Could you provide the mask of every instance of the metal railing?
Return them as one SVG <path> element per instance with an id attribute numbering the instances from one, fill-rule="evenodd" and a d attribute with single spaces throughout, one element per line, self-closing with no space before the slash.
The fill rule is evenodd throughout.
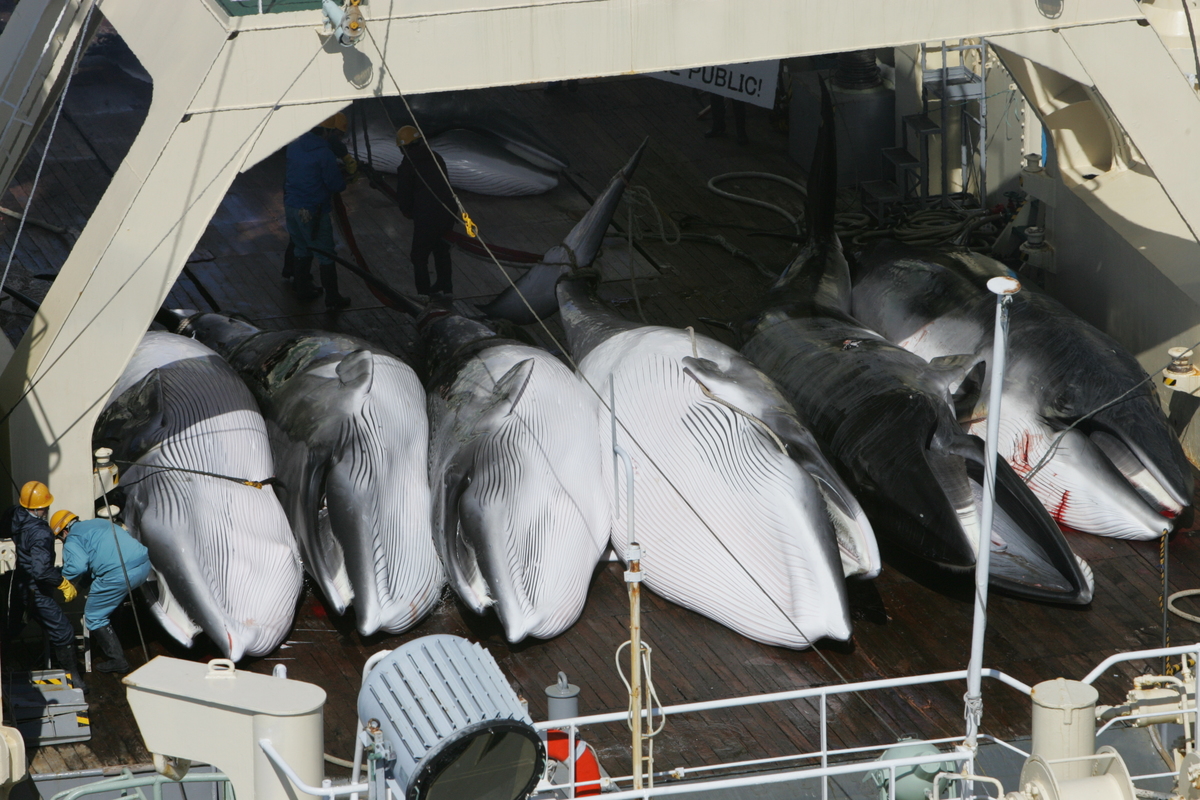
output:
<path id="1" fill-rule="evenodd" d="M 218 784 L 217 800 L 235 800 L 233 788 L 229 778 L 221 772 L 189 773 L 177 781 L 156 772 L 136 775 L 126 768 L 121 775 L 56 793 L 50 800 L 75 800 L 92 795 L 111 792 L 119 792 L 122 797 L 136 796 L 140 800 L 163 800 L 163 785 L 206 783 Z M 148 798 L 144 789 L 149 786 L 151 790 Z"/>
<path id="2" fill-rule="evenodd" d="M 820 719 L 820 749 L 811 752 L 669 770 L 655 775 L 682 781 L 650 789 L 604 792 L 606 800 L 630 800 L 785 782 L 820 779 L 822 800 L 829 800 L 829 778 L 862 773 L 881 772 L 888 773 L 888 799 L 894 800 L 896 769 L 922 764 L 958 763 L 960 772 L 973 773 L 975 752 L 965 745 L 965 736 L 914 741 L 910 744 L 930 744 L 940 748 L 938 753 L 886 761 L 862 760 L 864 756 L 893 748 L 895 744 L 830 749 L 829 744 L 829 698 L 856 693 L 964 681 L 968 674 L 966 669 L 926 675 L 868 681 L 668 706 L 642 713 L 643 717 L 671 716 L 802 700 L 817 700 Z M 561 730 L 569 734 L 568 752 L 574 753 L 580 728 L 629 721 L 627 710 L 533 723 L 537 731 Z M 1123 653 L 1106 659 L 1082 680 L 1090 684 L 1116 663 L 1188 654 L 1200 660 L 1200 644 Z M 816 765 L 792 770 L 699 781 L 683 781 L 688 775 L 723 770 L 761 768 L 812 760 Z M 1033 692 L 1030 686 L 996 669 L 983 669 L 982 674 L 1028 696 Z M 553 789 L 574 798 L 576 790 L 596 782 L 575 782 L 572 770 L 570 783 L 554 785 Z M 980 733 L 980 738 L 1019 754 L 1028 755 L 1025 751 L 993 736 Z M 632 775 L 602 780 L 606 784 L 630 783 Z M 1119 718 L 1132 720 L 1144 716 L 1162 716 L 1163 710 Z M 1164 773 L 1133 776 L 1134 781 L 1163 777 Z M 1195 706 L 1176 713 L 1196 717 Z M 1200 682 L 1200 668 L 1196 669 L 1198 685 Z"/>
<path id="3" fill-rule="evenodd" d="M 666 796 L 677 793 L 728 789 L 767 783 L 820 779 L 822 783 L 822 800 L 827 800 L 829 795 L 828 779 L 835 776 L 881 771 L 889 772 L 889 800 L 894 800 L 895 768 L 925 764 L 939 764 L 949 761 L 962 762 L 969 772 L 975 755 L 969 751 L 954 753 L 942 752 L 880 763 L 875 761 L 831 764 L 831 759 L 845 760 L 888 749 L 895 744 L 850 748 L 829 749 L 829 698 L 857 693 L 961 681 L 967 679 L 967 669 L 933 674 L 867 681 L 669 706 L 642 713 L 643 717 L 670 716 L 803 700 L 817 700 L 820 719 L 820 747 L 818 751 L 774 758 L 677 769 L 662 775 L 678 779 L 697 772 L 742 768 L 805 760 L 819 761 L 819 766 L 768 774 L 761 773 L 734 778 L 656 786 L 652 789 L 620 791 L 603 795 L 609 800 Z M 628 712 L 624 711 L 534 723 L 534 728 L 540 731 L 555 729 L 568 733 L 568 752 L 574 752 L 579 729 L 587 726 L 628 721 Z M 1028 696 L 1032 690 L 1028 685 L 998 670 L 985 669 L 982 673 Z M 575 790 L 591 784 L 571 781 L 567 784 L 555 785 L 555 790 L 566 790 L 571 797 L 575 797 Z M 962 736 L 929 741 L 933 744 L 961 745 Z M 631 776 L 610 779 L 614 783 L 629 782 Z"/>

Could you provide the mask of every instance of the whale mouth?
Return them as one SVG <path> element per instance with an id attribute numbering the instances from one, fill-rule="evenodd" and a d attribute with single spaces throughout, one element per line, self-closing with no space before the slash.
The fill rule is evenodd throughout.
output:
<path id="1" fill-rule="evenodd" d="M 1191 505 L 1194 488 L 1192 468 L 1174 434 L 1159 411 L 1155 400 L 1152 407 L 1149 403 L 1126 402 L 1104 409 L 1077 423 L 1078 429 L 1085 433 L 1152 508 L 1170 518 L 1178 515 L 1184 507 Z"/>
<path id="2" fill-rule="evenodd" d="M 1142 458 L 1118 436 L 1103 429 L 1088 431 L 1088 437 L 1129 483 L 1143 500 L 1165 518 L 1174 519 L 1182 512 L 1184 505 L 1178 502 L 1173 493 L 1167 487 L 1153 468 L 1151 460 Z"/>
<path id="3" fill-rule="evenodd" d="M 1024 531 L 1021 526 L 997 496 L 994 512 L 989 570 L 989 578 L 1017 587 L 1030 587 L 1040 592 L 1066 596 L 1075 591 L 1070 581 L 1051 565 L 1045 550 Z M 983 506 L 983 488 L 978 482 L 971 480 L 972 488 L 978 508 Z"/>

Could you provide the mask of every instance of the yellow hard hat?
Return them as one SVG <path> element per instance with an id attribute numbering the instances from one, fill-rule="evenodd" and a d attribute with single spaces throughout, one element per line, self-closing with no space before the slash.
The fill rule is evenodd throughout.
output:
<path id="1" fill-rule="evenodd" d="M 411 144 L 421 137 L 420 131 L 415 127 L 410 125 L 402 126 L 397 132 L 396 139 L 398 146 L 405 146 Z"/>
<path id="2" fill-rule="evenodd" d="M 347 132 L 348 128 L 348 119 L 344 113 L 339 112 L 322 122 L 319 127 L 334 129 L 338 130 L 343 133 Z"/>
<path id="3" fill-rule="evenodd" d="M 65 509 L 61 509 L 53 514 L 50 522 L 50 526 L 53 533 L 57 535 L 73 522 L 79 519 L 77 515 L 70 511 Z"/>
<path id="4" fill-rule="evenodd" d="M 29 481 L 21 487 L 19 502 L 21 506 L 28 509 L 38 509 L 47 508 L 52 504 L 54 499 L 46 485 L 39 481 Z"/>

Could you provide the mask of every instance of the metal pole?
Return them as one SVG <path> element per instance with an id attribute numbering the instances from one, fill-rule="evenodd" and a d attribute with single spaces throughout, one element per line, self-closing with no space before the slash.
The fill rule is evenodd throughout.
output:
<path id="1" fill-rule="evenodd" d="M 628 587 L 630 606 L 630 629 L 631 633 L 630 646 L 630 723 L 632 735 L 633 770 L 633 786 L 635 790 L 643 788 L 641 673 L 640 667 L 641 645 L 640 600 L 640 585 L 642 577 L 640 567 L 640 545 L 631 541 L 628 554 L 629 568 L 625 575 Z"/>
<path id="2" fill-rule="evenodd" d="M 973 631 L 967 679 L 966 710 L 966 744 L 973 752 L 977 745 L 977 737 L 982 715 L 981 681 L 982 677 L 982 661 L 986 628 L 986 612 L 994 506 L 999 427 L 1004 377 L 1008 328 L 1008 307 L 1011 303 L 1011 296 L 1021 289 L 1020 282 L 1008 277 L 996 277 L 988 281 L 987 288 L 997 296 L 995 318 L 993 353 L 989 365 L 990 391 L 987 416 L 984 487 L 979 529 L 979 541 L 975 571 L 976 588 Z"/>

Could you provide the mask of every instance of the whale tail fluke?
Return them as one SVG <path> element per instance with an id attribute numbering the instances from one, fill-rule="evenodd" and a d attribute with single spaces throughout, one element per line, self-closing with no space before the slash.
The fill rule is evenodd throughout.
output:
<path id="1" fill-rule="evenodd" d="M 517 324 L 530 324 L 553 315 L 558 309 L 558 301 L 555 289 L 559 279 L 571 271 L 589 267 L 595 258 L 622 196 L 647 147 L 648 137 L 641 144 L 626 164 L 611 180 L 592 206 L 560 244 L 548 250 L 542 261 L 527 272 L 518 281 L 481 309 L 487 316 L 508 320 Z"/>

